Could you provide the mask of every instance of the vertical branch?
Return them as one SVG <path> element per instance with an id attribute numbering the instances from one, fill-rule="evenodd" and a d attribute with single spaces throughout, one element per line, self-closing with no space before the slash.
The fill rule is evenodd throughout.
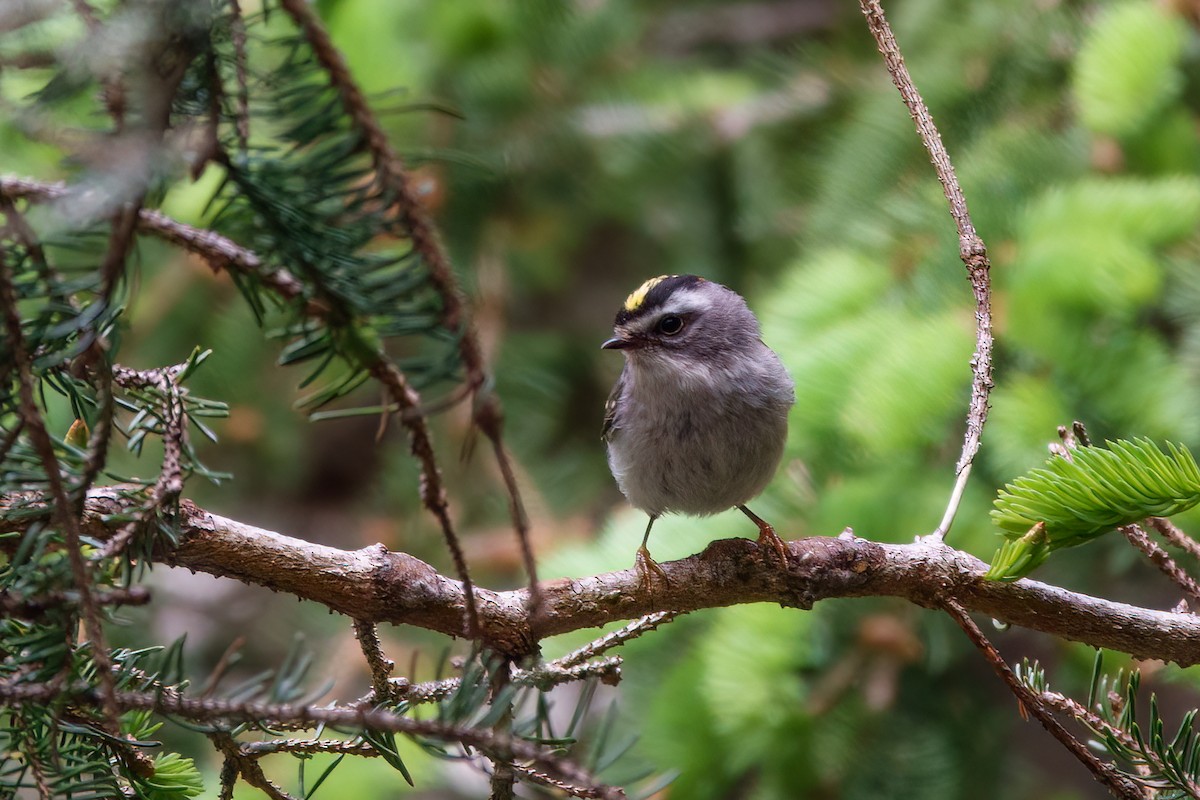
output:
<path id="1" fill-rule="evenodd" d="M 370 671 L 375 702 L 382 702 L 391 698 L 395 693 L 389 679 L 395 663 L 384 654 L 374 623 L 360 619 L 354 619 L 354 630 L 356 638 L 359 642 Z"/>
<path id="2" fill-rule="evenodd" d="M 1038 695 L 1018 680 L 995 647 L 986 637 L 958 602 L 949 598 L 943 598 L 941 603 L 944 610 L 963 630 L 1019 701 L 1042 725 L 1049 732 L 1092 772 L 1097 781 L 1106 786 L 1114 796 L 1126 800 L 1143 800 L 1143 794 L 1132 781 L 1109 764 L 1102 761 L 1083 744 L 1073 737 L 1049 711 Z"/>
<path id="3" fill-rule="evenodd" d="M 30 365 L 30 352 L 26 344 L 19 314 L 13 277 L 4 254 L 0 250 L 0 306 L 13 360 L 18 374 L 19 414 L 45 470 L 54 506 L 54 516 L 65 538 L 69 565 L 79 595 L 85 630 L 91 645 L 103 693 L 103 708 L 114 735 L 119 732 L 113 670 L 92 590 L 88 568 L 81 549 L 81 533 L 79 519 L 68 496 L 51 439 L 35 400 L 34 389 L 35 380 Z"/>
<path id="4" fill-rule="evenodd" d="M 113 119 L 115 129 L 119 134 L 124 128 L 126 105 L 126 95 L 124 85 L 118 74 L 99 76 L 102 87 L 102 98 L 109 116 Z M 87 0 L 70 0 L 76 14 L 80 17 L 91 36 L 97 35 L 103 27 L 94 9 Z"/>
<path id="5" fill-rule="evenodd" d="M 239 0 L 228 0 L 231 17 L 231 30 L 235 64 L 235 77 L 237 85 L 236 104 L 236 120 L 235 127 L 239 150 L 244 156 L 247 152 L 249 145 L 249 126 L 250 122 L 248 76 L 246 61 L 246 46 L 247 38 L 245 22 Z"/>
<path id="6" fill-rule="evenodd" d="M 492 728 L 504 738 L 512 734 L 513 710 L 511 697 L 504 697 L 504 691 L 512 681 L 511 662 L 506 658 L 500 660 L 494 665 L 491 677 L 491 703 L 502 702 L 505 710 Z M 501 749 L 490 754 L 493 767 L 489 800 L 514 800 L 515 794 L 516 774 L 510 753 Z"/>
<path id="7" fill-rule="evenodd" d="M 422 502 L 438 522 L 454 562 L 456 571 L 463 584 L 466 612 L 468 637 L 474 639 L 478 636 L 479 626 L 474 587 L 460 542 L 450 517 L 446 492 L 436 460 L 425 419 L 420 413 L 420 399 L 397 367 L 384 359 L 382 355 L 377 355 L 375 363 L 368 365 L 372 376 L 386 388 L 400 409 L 399 417 L 409 436 L 411 451 L 421 465 L 422 473 L 420 491 Z"/>
<path id="8" fill-rule="evenodd" d="M 458 333 L 459 353 L 467 375 L 466 382 L 471 394 L 477 398 L 486 385 L 486 372 L 478 339 L 467 317 L 465 305 L 446 252 L 406 173 L 403 163 L 391 146 L 384 131 L 352 76 L 345 61 L 309 4 L 304 0 L 281 0 L 281 5 L 302 30 L 342 101 L 343 107 L 355 126 L 361 130 L 380 186 L 396 205 L 400 220 L 427 269 L 442 301 L 442 324 L 447 330 Z M 509 495 L 514 528 L 520 544 L 531 587 L 531 605 L 537 606 L 535 571 L 528 530 L 518 488 L 500 437 L 499 401 L 491 395 L 477 404 L 475 422 L 492 443 Z"/>
<path id="9" fill-rule="evenodd" d="M 186 365 L 146 371 L 137 371 L 118 366 L 112 369 L 115 382 L 127 388 L 155 388 L 163 394 L 162 423 L 163 456 L 158 477 L 147 498 L 143 511 L 136 514 L 115 533 L 98 553 L 97 559 L 111 558 L 120 554 L 133 538 L 141 527 L 158 509 L 178 498 L 183 488 L 183 465 L 184 451 L 187 444 L 187 428 L 188 420 L 178 379 Z"/>
<path id="10" fill-rule="evenodd" d="M 918 133 L 929 155 L 942 187 L 958 232 L 960 257 L 967 269 L 976 303 L 976 344 L 971 363 L 973 380 L 962 453 L 956 467 L 957 478 L 947 509 L 933 536 L 937 540 L 943 539 L 954 521 L 977 452 L 988 411 L 988 397 L 993 384 L 989 262 L 985 245 L 976 232 L 951 161 L 929 111 L 911 78 L 893 34 L 878 0 L 860 0 L 860 7 L 889 72 L 915 124 Z"/>
<path id="11" fill-rule="evenodd" d="M 495 456 L 508 494 L 510 515 L 516 532 L 528 580 L 529 612 L 534 618 L 540 613 L 542 598 L 537 575 L 536 562 L 529 536 L 529 522 L 518 488 L 515 472 L 508 454 L 503 445 L 502 438 L 503 414 L 498 398 L 493 394 L 488 394 L 482 401 L 476 413 L 475 418 L 480 429 L 492 444 Z"/>

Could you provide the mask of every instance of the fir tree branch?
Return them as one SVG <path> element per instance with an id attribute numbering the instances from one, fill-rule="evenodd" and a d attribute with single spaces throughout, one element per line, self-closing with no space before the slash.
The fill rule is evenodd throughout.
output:
<path id="1" fill-rule="evenodd" d="M 0 614 L 28 619 L 37 617 L 51 610 L 61 609 L 65 605 L 75 604 L 77 600 L 74 594 L 63 591 L 51 592 L 26 597 L 4 590 L 0 590 Z M 148 604 L 151 599 L 150 591 L 143 586 L 132 586 L 126 589 L 97 590 L 93 594 L 93 602 L 98 606 L 138 606 Z"/>
<path id="2" fill-rule="evenodd" d="M 543 691 L 558 685 L 596 678 L 609 685 L 616 685 L 620 679 L 620 668 L 623 662 L 619 656 L 610 656 L 594 661 L 579 662 L 574 660 L 579 650 L 568 656 L 527 669 L 513 669 L 512 683 L 521 686 L 534 686 Z M 354 704 L 372 706 L 379 703 L 381 697 L 414 705 L 441 701 L 458 691 L 462 682 L 460 678 L 455 677 L 412 684 L 405 678 L 390 678 L 387 692 L 381 695 L 374 689 Z"/>
<path id="3" fill-rule="evenodd" d="M 402 372 L 380 355 L 374 363 L 367 365 L 372 374 L 387 390 L 400 414 L 400 420 L 408 431 L 413 451 L 420 461 L 425 477 L 421 485 L 422 501 L 437 520 L 450 549 L 459 577 L 467 588 L 468 602 L 467 631 L 475 631 L 475 617 L 471 578 L 448 511 L 448 503 L 426 425 L 422 416 L 420 396 L 409 386 Z M 215 269 L 228 269 L 253 276 L 285 300 L 293 300 L 304 295 L 304 284 L 284 268 L 269 269 L 255 253 L 216 233 L 186 225 L 156 211 L 142 209 L 138 216 L 138 228 L 201 256 Z M 504 479 L 527 573 L 531 576 L 531 607 L 536 608 L 538 601 L 535 564 L 528 538 L 528 524 L 514 474 L 501 438 L 502 414 L 495 396 L 488 396 L 481 401 L 477 419 L 481 430 L 491 442 Z M 65 185 L 10 177 L 0 177 L 0 196 L 10 200 L 22 198 L 42 202 L 63 200 L 70 197 L 70 190 Z M 303 310 L 310 316 L 324 318 L 328 311 L 319 301 L 309 301 Z"/>
<path id="4" fill-rule="evenodd" d="M 268 779 L 262 769 L 257 757 L 249 755 L 243 752 L 236 741 L 228 732 L 216 731 L 208 735 L 214 745 L 225 757 L 226 765 L 233 764 L 233 769 L 250 785 L 259 789 L 272 800 L 298 800 Z"/>
<path id="5" fill-rule="evenodd" d="M 561 670 L 583 664 L 615 647 L 620 646 L 675 619 L 680 613 L 673 611 L 663 611 L 646 615 L 617 630 L 605 635 L 575 650 L 552 663 Z"/>
<path id="6" fill-rule="evenodd" d="M 320 708 L 301 704 L 279 704 L 189 698 L 177 693 L 154 693 L 118 691 L 114 699 L 120 711 L 145 710 L 176 717 L 196 723 L 248 723 L 253 725 L 286 726 L 308 729 L 322 726 L 398 733 L 456 743 L 488 753 L 509 752 L 515 758 L 527 761 L 561 780 L 595 790 L 596 796 L 610 800 L 624 799 L 625 795 L 620 789 L 603 785 L 587 772 L 559 756 L 554 750 L 486 730 L 431 720 L 417 720 L 380 709 L 340 706 Z M 43 703 L 53 698 L 86 704 L 97 700 L 96 691 L 85 685 L 68 686 L 0 681 L 0 703 L 14 707 Z M 219 731 L 209 735 L 226 758 L 234 760 L 239 771 L 251 765 L 258 770 L 257 759 L 242 752 L 230 735 Z"/>
<path id="7" fill-rule="evenodd" d="M 973 380 L 962 453 L 956 467 L 957 478 L 946 512 L 932 536 L 939 541 L 948 533 L 958 509 L 980 442 L 988 411 L 988 397 L 993 386 L 992 369 L 993 340 L 991 326 L 990 287 L 990 265 L 985 245 L 975 229 L 952 163 L 928 108 L 912 80 L 879 0 L 860 0 L 860 7 L 890 74 L 916 126 L 917 131 L 929 155 L 949 205 L 959 236 L 960 257 L 967 269 L 976 303 L 976 344 L 971 363 Z"/>
<path id="8" fill-rule="evenodd" d="M 1099 736 L 1110 736 L 1128 750 L 1140 754 L 1151 768 L 1161 774 L 1167 771 L 1167 767 L 1152 748 L 1147 748 L 1126 731 L 1112 724 L 1077 701 L 1060 693 L 1048 690 L 1044 690 L 1036 693 L 1040 700 L 1050 708 L 1070 716 L 1087 727 Z M 1184 787 L 1193 798 L 1200 798 L 1200 786 L 1189 780 Z"/>
<path id="9" fill-rule="evenodd" d="M 281 5 L 301 29 L 341 99 L 343 107 L 355 126 L 362 131 L 380 187 L 397 206 L 401 224 L 408 234 L 442 300 L 442 324 L 445 329 L 457 333 L 459 354 L 467 374 L 467 385 L 476 404 L 474 418 L 481 431 L 492 442 L 509 497 L 512 520 L 529 579 L 531 603 L 536 608 L 538 600 L 536 571 L 523 506 L 510 462 L 501 439 L 502 417 L 499 401 L 494 395 L 478 397 L 486 383 L 486 371 L 476 332 L 471 324 L 449 259 L 433 225 L 413 188 L 403 165 L 336 47 L 307 0 L 280 0 Z M 462 559 L 451 532 L 443 527 L 457 565 Z M 458 572 L 469 592 L 470 579 L 463 565 Z"/>
<path id="10" fill-rule="evenodd" d="M 742 539 L 719 540 L 694 556 L 661 564 L 670 581 L 648 592 L 634 569 L 577 578 L 542 581 L 543 614 L 530 619 L 527 589 L 497 592 L 478 588 L 481 641 L 500 652 L 516 655 L 531 652 L 534 643 L 545 637 L 668 610 L 680 612 L 754 602 L 772 602 L 803 609 L 824 598 L 880 596 L 900 597 L 922 607 L 938 608 L 942 597 L 952 598 L 968 610 L 1062 638 L 1188 666 L 1200 662 L 1200 616 L 1143 608 L 1096 598 L 1027 579 L 1006 583 L 983 579 L 988 566 L 972 556 L 939 543 L 887 544 L 856 538 L 813 537 L 789 543 L 788 569 L 763 570 L 754 542 Z M 377 546 L 351 551 L 319 545 L 210 514 L 184 499 L 179 510 L 180 546 L 155 552 L 155 560 L 282 591 L 320 603 L 352 618 L 416 626 L 458 637 L 463 631 L 465 600 L 462 585 L 414 557 Z M 116 524 L 108 516 L 129 511 L 134 502 L 115 488 L 91 490 L 84 520 L 89 537 L 109 538 Z M 45 501 L 39 494 L 19 493 L 0 497 L 0 533 L 22 530 L 26 523 L 16 511 Z M 14 537 L 0 538 L 0 547 L 14 548 Z"/>
<path id="11" fill-rule="evenodd" d="M 0 249 L 0 311 L 3 315 L 9 350 L 17 369 L 19 406 L 18 411 L 44 469 L 54 508 L 54 517 L 65 539 L 69 566 L 79 596 L 84 627 L 91 644 L 103 691 L 103 707 L 113 734 L 120 730 L 114 701 L 115 685 L 112 675 L 112 665 L 95 601 L 88 566 L 82 552 L 80 520 L 68 495 L 49 433 L 36 403 L 34 392 L 35 381 L 17 304 L 17 296 L 12 274 L 4 253 Z"/>
<path id="12" fill-rule="evenodd" d="M 332 753 L 353 755 L 363 757 L 379 757 L 379 751 L 368 742 L 353 740 L 319 739 L 285 739 L 279 740 L 241 743 L 239 748 L 242 753 L 250 757 L 257 758 L 281 752 L 290 753 Z"/>
<path id="13" fill-rule="evenodd" d="M 155 389 L 162 393 L 164 401 L 161 417 L 163 424 L 162 438 L 163 456 L 158 476 L 142 506 L 97 555 L 98 559 L 111 558 L 121 553 L 146 522 L 165 505 L 177 499 L 183 488 L 183 454 L 187 436 L 187 420 L 182 397 L 182 390 L 177 381 L 188 365 L 180 364 L 168 368 L 140 371 L 118 366 L 112 368 L 114 381 L 124 388 Z"/>
<path id="14" fill-rule="evenodd" d="M 1176 526 L 1168 519 L 1161 517 L 1150 517 L 1147 522 L 1153 528 L 1171 544 L 1183 550 L 1194 558 L 1200 560 L 1200 543 Z"/>
<path id="15" fill-rule="evenodd" d="M 459 577 L 466 589 L 467 611 L 465 632 L 473 639 L 477 624 L 473 588 L 466 562 L 449 514 L 448 501 L 427 426 L 421 411 L 421 399 L 400 370 L 380 353 L 363 355 L 374 360 L 363 365 L 385 388 L 399 409 L 401 422 L 408 432 L 412 450 L 422 467 L 421 495 L 423 503 L 436 519 L 450 550 Z M 293 299 L 304 294 L 304 284 L 285 270 L 264 271 L 263 264 L 256 254 L 217 234 L 185 225 L 157 212 L 142 210 L 138 217 L 140 227 L 201 255 L 215 268 L 232 268 L 255 276 L 286 299 Z M 58 200 L 69 196 L 69 190 L 61 184 L 48 184 L 13 178 L 0 178 L 0 193 L 10 198 L 24 197 L 41 200 Z M 322 318 L 328 310 L 318 303 L 307 303 L 305 313 Z M 520 508 L 519 496 L 511 495 L 516 508 Z M 503 450 L 497 443 L 497 453 Z"/>
<path id="16" fill-rule="evenodd" d="M 1136 523 L 1119 527 L 1118 529 L 1134 547 L 1145 555 L 1147 559 L 1182 590 L 1194 608 L 1200 608 L 1200 585 L 1178 565 L 1167 551 L 1152 540 L 1142 526 Z"/>
<path id="17" fill-rule="evenodd" d="M 1070 752 L 1091 771 L 1097 781 L 1108 788 L 1114 796 L 1128 800 L 1144 800 L 1141 791 L 1129 778 L 1118 771 L 1113 765 L 1103 762 L 1081 742 L 1070 734 L 1050 712 L 1047 707 L 1033 691 L 1019 680 L 994 646 L 957 602 L 947 599 L 943 605 L 944 610 L 958 624 L 1027 711 Z"/>
<path id="18" fill-rule="evenodd" d="M 462 331 L 459 347 L 472 391 L 478 391 L 485 383 L 485 371 L 477 339 L 467 320 L 463 301 L 448 258 L 434 228 L 411 185 L 401 160 L 391 146 L 384 131 L 350 72 L 341 53 L 337 49 L 310 5 L 304 0 L 280 0 L 280 4 L 301 29 L 339 96 L 346 113 L 363 134 L 379 184 L 397 205 L 402 224 L 409 232 L 415 249 L 429 270 L 443 302 L 443 326 L 450 331 Z"/>
<path id="19" fill-rule="evenodd" d="M 141 209 L 138 216 L 139 231 L 156 236 L 204 258 L 214 270 L 227 269 L 255 277 L 284 300 L 293 300 L 304 295 L 304 284 L 286 269 L 269 267 L 252 251 L 213 231 L 197 228 L 175 220 L 158 211 Z M 70 201 L 72 197 L 70 189 L 64 183 L 49 183 L 7 176 L 0 178 L 0 196 L 9 199 L 27 199 L 35 202 Z M 304 309 L 308 315 L 322 317 L 327 310 L 311 301 Z"/>
<path id="20" fill-rule="evenodd" d="M 526 781 L 558 790 L 571 797 L 582 798 L 599 798 L 604 796 L 600 789 L 593 787 L 578 786 L 564 781 L 558 780 L 544 773 L 529 767 L 513 764 L 512 768 L 514 773 Z"/>

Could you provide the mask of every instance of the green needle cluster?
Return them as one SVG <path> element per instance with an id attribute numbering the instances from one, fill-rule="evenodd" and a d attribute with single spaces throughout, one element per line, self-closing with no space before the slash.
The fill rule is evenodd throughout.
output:
<path id="1" fill-rule="evenodd" d="M 1107 441 L 1105 447 L 1085 447 L 1072 450 L 1069 458 L 1057 457 L 1004 487 L 998 494 L 991 517 L 1008 541 L 998 549 L 986 578 L 1012 581 L 1027 575 L 1057 549 L 1079 545 L 1117 527 L 1153 516 L 1171 516 L 1200 503 L 1200 469 L 1187 447 L 1168 443 L 1166 454 L 1151 441 L 1146 439 Z"/>

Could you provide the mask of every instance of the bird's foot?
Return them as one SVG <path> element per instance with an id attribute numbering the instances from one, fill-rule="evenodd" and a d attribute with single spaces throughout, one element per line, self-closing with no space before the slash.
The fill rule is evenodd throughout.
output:
<path id="1" fill-rule="evenodd" d="M 647 547 L 644 545 L 638 548 L 635 559 L 635 568 L 638 574 L 640 587 L 650 594 L 653 590 L 653 576 L 659 578 L 664 586 L 670 586 L 670 581 L 665 571 L 651 556 Z"/>
<path id="2" fill-rule="evenodd" d="M 759 526 L 760 534 L 757 540 L 758 547 L 764 552 L 773 552 L 778 559 L 780 565 L 786 567 L 788 563 L 788 551 L 787 544 L 777 535 L 772 526 L 764 522 Z"/>

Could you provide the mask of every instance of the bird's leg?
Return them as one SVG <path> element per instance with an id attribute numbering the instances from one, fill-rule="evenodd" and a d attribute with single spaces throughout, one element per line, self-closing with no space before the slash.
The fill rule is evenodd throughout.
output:
<path id="1" fill-rule="evenodd" d="M 635 568 L 639 577 L 639 584 L 648 592 L 652 592 L 652 575 L 657 575 L 665 585 L 669 585 L 670 581 L 662 568 L 652 557 L 647 547 L 648 538 L 654 522 L 658 517 L 651 514 L 641 545 L 637 551 L 635 559 Z"/>
<path id="2" fill-rule="evenodd" d="M 787 565 L 787 545 L 776 533 L 770 524 L 755 514 L 746 505 L 742 505 L 737 507 L 759 527 L 759 536 L 757 542 L 760 548 L 770 547 L 778 557 L 779 561 L 782 565 Z"/>

